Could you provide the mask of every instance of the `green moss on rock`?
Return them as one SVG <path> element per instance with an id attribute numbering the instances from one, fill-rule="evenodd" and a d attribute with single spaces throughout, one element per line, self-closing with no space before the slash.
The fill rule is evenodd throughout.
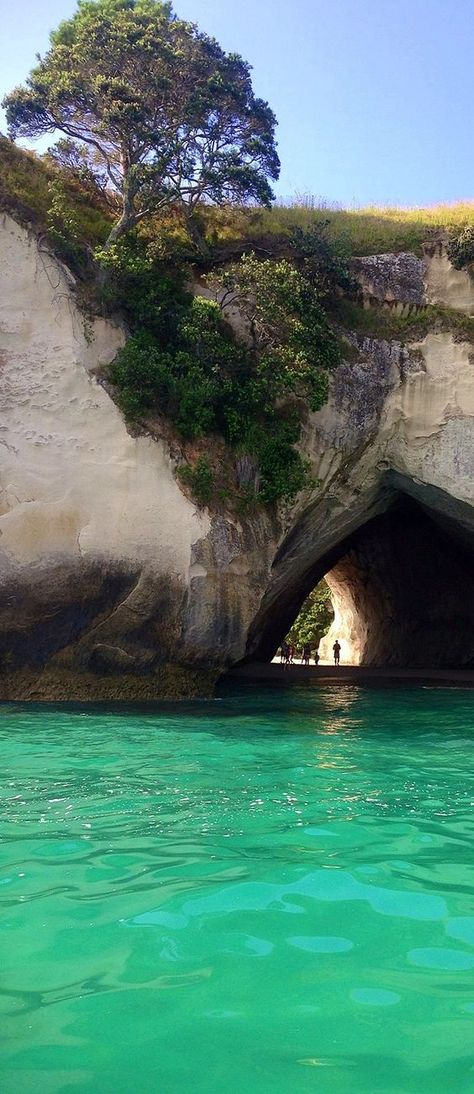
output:
<path id="1" fill-rule="evenodd" d="M 165 664 L 155 673 L 147 675 L 117 674 L 102 675 L 48 666 L 39 673 L 29 669 L 0 673 L 0 701 L 55 702 L 92 702 L 107 701 L 134 702 L 160 700 L 174 700 L 211 697 L 219 674 L 217 670 L 194 669 L 172 664 Z"/>

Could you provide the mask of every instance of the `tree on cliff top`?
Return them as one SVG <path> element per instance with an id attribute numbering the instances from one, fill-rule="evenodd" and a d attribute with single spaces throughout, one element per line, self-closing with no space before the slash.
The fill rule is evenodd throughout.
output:
<path id="1" fill-rule="evenodd" d="M 237 54 L 226 54 L 215 40 L 200 32 L 194 24 L 177 19 L 170 4 L 156 0 L 79 0 L 76 13 L 51 34 L 51 48 L 30 74 L 25 87 L 16 88 L 4 100 L 10 136 L 33 138 L 59 130 L 82 151 L 83 162 L 116 196 L 119 215 L 107 242 L 112 242 L 147 216 L 171 207 L 182 211 L 192 232 L 197 205 L 206 201 L 217 204 L 249 201 L 267 205 L 273 197 L 268 179 L 278 179 L 279 165 L 274 136 L 276 120 L 267 103 L 253 94 L 249 65 Z"/>

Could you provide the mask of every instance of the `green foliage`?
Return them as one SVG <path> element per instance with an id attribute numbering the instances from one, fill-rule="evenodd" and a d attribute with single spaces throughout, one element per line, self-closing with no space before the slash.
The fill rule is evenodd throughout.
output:
<path id="1" fill-rule="evenodd" d="M 110 248 L 105 258 L 113 275 L 110 283 L 115 303 L 122 299 L 137 330 L 119 353 L 110 371 L 124 411 L 133 418 L 159 413 L 169 418 L 186 441 L 214 434 L 220 436 L 236 451 L 251 454 L 256 466 L 255 484 L 247 484 L 244 494 L 266 504 L 290 498 L 310 482 L 308 467 L 295 447 L 300 437 L 302 400 L 315 410 L 321 406 L 327 394 L 327 371 L 339 361 L 339 345 L 328 324 L 314 288 L 290 262 L 260 262 L 251 254 L 221 276 L 231 300 L 239 302 L 252 327 L 251 344 L 237 341 L 225 319 L 226 306 L 199 296 L 189 297 L 179 282 L 151 257 L 141 239 L 129 239 Z"/>
<path id="2" fill-rule="evenodd" d="M 135 232 L 130 232 L 106 248 L 95 249 L 95 257 L 108 275 L 100 289 L 101 301 L 108 311 L 119 310 L 123 312 L 132 330 L 143 329 L 155 335 L 163 346 L 174 340 L 179 319 L 192 300 L 191 294 L 184 289 L 184 271 L 166 266 L 155 257 L 156 251 L 154 245 Z"/>
<path id="3" fill-rule="evenodd" d="M 112 369 L 112 380 L 120 388 L 123 409 L 135 416 L 148 411 L 159 412 L 172 420 L 183 438 L 191 439 L 212 432 L 226 432 L 226 411 L 228 403 L 235 404 L 239 375 L 246 367 L 245 352 L 237 346 L 223 324 L 217 304 L 196 296 L 184 306 L 179 299 L 175 303 L 174 331 L 169 321 L 171 316 L 164 311 L 164 321 L 160 331 L 159 315 L 153 321 L 154 331 L 142 330 L 130 338 L 118 355 Z"/>
<path id="4" fill-rule="evenodd" d="M 50 226 L 66 238 L 69 229 L 60 219 L 63 210 L 73 230 L 73 238 L 67 241 L 74 245 L 78 240 L 83 248 L 94 248 L 105 240 L 110 231 L 110 222 L 108 214 L 98 193 L 85 189 L 80 180 L 57 169 L 55 165 L 17 147 L 4 137 L 0 136 L 0 205 L 7 208 L 15 215 L 34 224 L 42 231 L 47 232 Z M 53 217 L 53 225 L 51 207 L 56 206 Z"/>
<path id="5" fill-rule="evenodd" d="M 310 224 L 306 227 L 295 225 L 291 230 L 289 242 L 293 259 L 309 281 L 318 288 L 319 296 L 332 294 L 339 289 L 348 294 L 354 293 L 357 289 L 357 282 L 351 273 L 349 264 L 351 255 L 350 243 L 347 235 L 331 240 L 328 233 L 330 221 L 326 219 Z"/>
<path id="6" fill-rule="evenodd" d="M 182 466 L 178 469 L 178 473 L 183 482 L 188 485 L 197 501 L 204 505 L 209 504 L 212 499 L 214 488 L 214 474 L 209 460 L 206 456 L 201 455 L 193 466 L 186 464 Z"/>
<path id="7" fill-rule="evenodd" d="M 61 138 L 54 146 L 48 149 L 44 156 L 44 161 L 58 168 L 61 172 L 64 178 L 75 179 L 83 191 L 90 194 L 92 198 L 99 199 L 110 212 L 111 216 L 117 213 L 118 205 L 115 195 L 109 190 L 107 172 L 102 169 L 99 154 L 90 153 L 86 146 L 82 147 L 69 138 Z"/>
<path id="8" fill-rule="evenodd" d="M 251 252 L 219 275 L 213 273 L 208 279 L 215 289 L 222 290 L 221 309 L 225 317 L 227 308 L 237 306 L 247 323 L 257 381 L 260 387 L 263 401 L 272 406 L 276 399 L 292 394 L 306 400 L 313 411 L 319 409 L 327 395 L 327 371 L 338 363 L 340 355 L 337 341 L 329 325 L 316 288 L 294 265 L 286 260 L 260 260 Z"/>
<path id="9" fill-rule="evenodd" d="M 47 214 L 47 233 L 57 252 L 71 265 L 75 265 L 81 255 L 80 234 L 80 227 L 76 211 L 69 200 L 63 180 L 59 176 L 48 182 L 48 193 L 50 197 L 50 203 Z"/>
<path id="10" fill-rule="evenodd" d="M 458 235 L 453 237 L 448 243 L 447 248 L 448 255 L 452 264 L 455 268 L 460 269 L 474 263 L 474 224 L 464 228 L 462 232 Z"/>
<path id="11" fill-rule="evenodd" d="M 78 0 L 77 11 L 51 35 L 51 48 L 32 71 L 25 87 L 18 87 L 4 98 L 10 136 L 32 138 L 59 131 L 65 135 L 69 148 L 58 153 L 62 163 L 80 169 L 103 189 L 105 185 L 119 197 L 120 210 L 110 238 L 114 239 L 158 209 L 181 208 L 191 228 L 195 226 L 195 208 L 202 202 L 252 201 L 269 205 L 273 196 L 268 180 L 278 178 L 279 163 L 274 140 L 275 118 L 267 103 L 253 94 L 249 66 L 236 54 L 226 54 L 215 41 L 174 15 L 171 4 L 153 0 Z"/>
<path id="12" fill-rule="evenodd" d="M 322 638 L 327 632 L 334 618 L 334 611 L 332 605 L 329 587 L 323 579 L 313 590 L 304 602 L 296 619 L 285 640 L 295 645 L 299 650 L 308 643 L 313 648 L 317 648 Z"/>
<path id="13" fill-rule="evenodd" d="M 261 477 L 257 498 L 265 504 L 271 504 L 280 500 L 292 500 L 300 490 L 312 484 L 308 465 L 294 446 L 298 442 L 300 435 L 300 417 L 296 411 L 283 413 L 282 411 L 269 410 L 266 415 L 249 426 L 243 440 L 247 448 L 256 457 Z"/>

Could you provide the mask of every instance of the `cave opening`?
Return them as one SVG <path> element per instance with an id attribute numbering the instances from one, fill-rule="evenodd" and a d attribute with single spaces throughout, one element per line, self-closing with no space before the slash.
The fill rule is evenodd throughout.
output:
<path id="1" fill-rule="evenodd" d="M 330 646 L 325 640 L 335 620 L 334 602 L 335 597 L 324 577 L 308 595 L 304 601 L 296 618 L 285 636 L 284 643 L 280 652 L 280 661 L 292 661 L 296 658 L 303 661 L 305 652 L 309 653 L 311 662 L 318 663 L 321 658 L 330 659 Z"/>
<path id="2" fill-rule="evenodd" d="M 268 661 L 272 659 L 297 616 L 310 591 L 324 578 L 328 584 L 335 615 L 334 621 L 319 646 L 320 660 L 332 660 L 332 645 L 337 636 L 342 648 L 341 662 L 350 665 L 410 668 L 474 668 L 474 533 L 446 505 L 443 513 L 428 508 L 412 497 L 396 491 L 383 512 L 373 516 L 287 585 L 284 591 L 264 605 L 250 635 L 247 661 Z"/>

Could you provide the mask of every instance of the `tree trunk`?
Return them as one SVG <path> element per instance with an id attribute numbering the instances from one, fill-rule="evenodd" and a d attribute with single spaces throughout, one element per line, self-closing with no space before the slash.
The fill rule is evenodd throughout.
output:
<path id="1" fill-rule="evenodd" d="M 105 251 L 109 250 L 112 245 L 133 226 L 136 221 L 136 211 L 134 202 L 136 194 L 136 189 L 133 184 L 133 168 L 127 148 L 123 146 L 121 156 L 121 163 L 123 174 L 122 211 L 119 219 L 112 229 L 105 243 Z"/>
<path id="2" fill-rule="evenodd" d="M 200 225 L 198 220 L 195 216 L 193 212 L 192 212 L 186 216 L 186 227 L 190 238 L 196 249 L 201 257 L 205 258 L 209 257 L 209 247 L 205 239 Z"/>
<path id="3" fill-rule="evenodd" d="M 135 222 L 134 216 L 127 215 L 124 210 L 119 219 L 113 227 L 104 245 L 104 250 L 108 251 L 113 244 L 133 226 Z"/>

